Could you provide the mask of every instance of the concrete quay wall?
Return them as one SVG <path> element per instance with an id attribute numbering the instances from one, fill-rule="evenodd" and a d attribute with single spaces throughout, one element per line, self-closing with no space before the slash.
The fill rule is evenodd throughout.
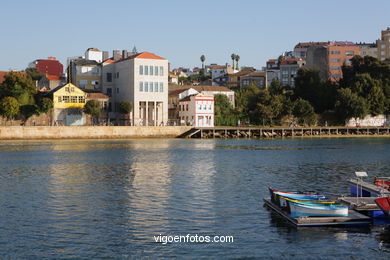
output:
<path id="1" fill-rule="evenodd" d="M 167 138 L 172 137 L 176 137 L 191 129 L 191 127 L 185 126 L 7 126 L 3 127 L 0 127 L 0 140 L 33 139 L 109 139 L 132 138 L 158 138 L 163 137 Z"/>

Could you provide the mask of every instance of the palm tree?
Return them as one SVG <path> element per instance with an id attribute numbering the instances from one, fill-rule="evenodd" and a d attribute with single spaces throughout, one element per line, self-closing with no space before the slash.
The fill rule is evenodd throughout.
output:
<path id="1" fill-rule="evenodd" d="M 233 54 L 231 54 L 232 63 L 232 67 L 234 70 L 234 61 L 236 56 L 233 52 Z"/>
<path id="2" fill-rule="evenodd" d="M 238 62 L 240 58 L 240 56 L 239 55 L 235 55 L 236 66 L 236 70 L 239 70 Z"/>
<path id="3" fill-rule="evenodd" d="M 202 63 L 202 69 L 204 69 L 204 63 L 205 59 L 206 59 L 204 55 L 201 55 L 200 59 Z"/>

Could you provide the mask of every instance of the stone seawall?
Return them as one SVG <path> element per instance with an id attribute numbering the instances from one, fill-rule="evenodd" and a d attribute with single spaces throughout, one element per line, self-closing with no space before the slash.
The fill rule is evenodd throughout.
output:
<path id="1" fill-rule="evenodd" d="M 19 139 L 109 139 L 132 138 L 149 138 L 172 137 L 176 137 L 191 129 L 191 127 L 183 126 L 103 126 L 8 126 L 6 127 L 0 127 L 0 140 Z"/>

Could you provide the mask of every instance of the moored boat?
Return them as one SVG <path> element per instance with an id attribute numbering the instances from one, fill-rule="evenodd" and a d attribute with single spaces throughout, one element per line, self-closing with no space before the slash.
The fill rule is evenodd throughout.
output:
<path id="1" fill-rule="evenodd" d="M 289 206 L 291 216 L 295 218 L 304 216 L 317 217 L 343 217 L 348 216 L 348 206 L 343 205 L 334 203 L 335 204 L 312 203 L 307 203 L 295 202 L 287 199 Z"/>
<path id="2" fill-rule="evenodd" d="M 378 206 L 383 212 L 383 213 L 389 217 L 390 217 L 390 197 L 383 197 L 375 199 L 375 202 Z"/>
<path id="3" fill-rule="evenodd" d="M 280 191 L 270 188 L 269 189 L 271 196 L 271 198 L 275 197 L 275 195 L 281 196 L 292 199 L 303 200 L 323 200 L 327 199 L 326 196 L 325 196 L 321 194 L 310 192 L 286 192 Z"/>

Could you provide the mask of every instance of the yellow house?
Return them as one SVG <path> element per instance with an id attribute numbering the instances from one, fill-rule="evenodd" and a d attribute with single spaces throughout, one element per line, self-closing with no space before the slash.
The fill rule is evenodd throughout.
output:
<path id="1" fill-rule="evenodd" d="M 83 110 L 86 102 L 87 94 L 75 85 L 69 83 L 65 85 L 60 86 L 50 91 L 47 95 L 52 97 L 53 101 L 53 121 L 55 125 L 85 125 L 85 118 L 82 110 Z"/>

